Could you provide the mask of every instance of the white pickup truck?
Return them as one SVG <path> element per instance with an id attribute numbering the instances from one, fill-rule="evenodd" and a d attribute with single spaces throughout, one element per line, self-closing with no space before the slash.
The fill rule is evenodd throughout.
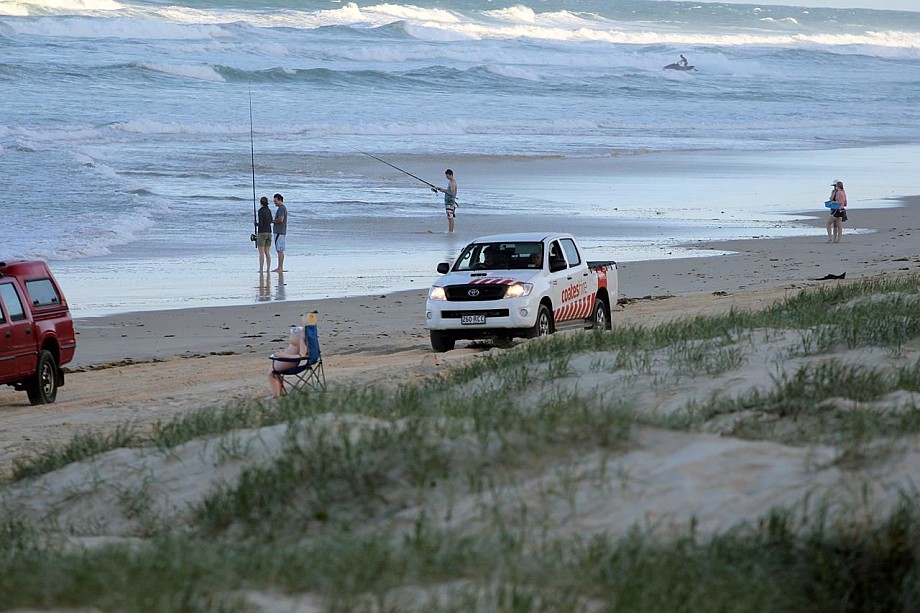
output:
<path id="1" fill-rule="evenodd" d="M 432 285 L 426 305 L 426 318 L 433 350 L 440 352 L 452 350 L 459 339 L 533 337 L 551 334 L 558 329 L 570 326 L 610 329 L 610 306 L 616 303 L 618 286 L 617 267 L 615 261 L 587 262 L 572 235 L 557 233 L 523 233 L 497 235 L 478 238 L 464 248 L 453 264 L 442 263 L 436 268 L 443 276 Z"/>

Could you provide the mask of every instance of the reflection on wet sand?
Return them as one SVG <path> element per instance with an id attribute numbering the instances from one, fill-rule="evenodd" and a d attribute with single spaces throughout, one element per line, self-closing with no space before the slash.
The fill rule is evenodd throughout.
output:
<path id="1" fill-rule="evenodd" d="M 285 272 L 281 271 L 276 274 L 278 274 L 276 290 L 274 299 L 277 300 L 282 301 L 286 299 L 285 290 L 284 273 Z"/>
<path id="2" fill-rule="evenodd" d="M 273 296 L 272 291 L 272 274 L 260 271 L 259 278 L 258 291 L 255 299 L 259 302 L 264 302 L 274 300 L 282 301 L 286 300 L 284 276 L 283 272 L 278 273 L 278 277 Z"/>
<path id="3" fill-rule="evenodd" d="M 271 300 L 271 275 L 260 271 L 259 276 L 258 293 L 257 291 L 256 299 L 259 303 Z"/>

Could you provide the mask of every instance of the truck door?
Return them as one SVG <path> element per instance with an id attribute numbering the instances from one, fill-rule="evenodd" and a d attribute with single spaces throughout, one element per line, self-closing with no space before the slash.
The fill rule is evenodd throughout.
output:
<path id="1" fill-rule="evenodd" d="M 548 260 L 549 274 L 548 278 L 549 294 L 554 308 L 553 317 L 555 322 L 565 321 L 565 312 L 564 305 L 569 274 L 568 263 L 565 258 L 565 253 L 559 241 L 554 239 L 548 246 Z"/>
<path id="2" fill-rule="evenodd" d="M 583 319 L 589 316 L 594 304 L 594 298 L 597 288 L 596 279 L 591 273 L 577 248 L 574 241 L 570 238 L 562 238 L 559 242 L 567 263 L 564 277 L 560 278 L 560 300 L 555 319 L 558 322 L 576 319 Z"/>
<path id="3" fill-rule="evenodd" d="M 11 376 L 24 376 L 30 374 L 34 368 L 37 358 L 36 342 L 33 337 L 32 324 L 27 318 L 20 295 L 15 285 L 11 281 L 0 283 L 0 376 L 7 378 Z"/>

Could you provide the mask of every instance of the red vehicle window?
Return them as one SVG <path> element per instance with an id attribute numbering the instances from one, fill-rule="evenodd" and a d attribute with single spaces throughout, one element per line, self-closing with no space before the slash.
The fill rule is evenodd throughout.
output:
<path id="1" fill-rule="evenodd" d="M 9 315 L 10 321 L 20 321 L 26 319 L 24 308 L 15 287 L 10 283 L 0 284 L 0 297 L 5 305 Z"/>
<path id="2" fill-rule="evenodd" d="M 56 306 L 61 303 L 60 298 L 55 288 L 50 279 L 40 279 L 36 280 L 26 280 L 26 288 L 32 301 L 32 305 L 37 307 L 52 306 Z"/>

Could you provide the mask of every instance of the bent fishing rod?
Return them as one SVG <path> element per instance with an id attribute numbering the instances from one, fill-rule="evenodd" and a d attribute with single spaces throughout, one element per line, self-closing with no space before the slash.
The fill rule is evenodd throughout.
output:
<path id="1" fill-rule="evenodd" d="M 431 188 L 436 191 L 442 191 L 438 187 L 405 170 L 402 169 L 378 157 L 364 151 L 359 150 L 355 149 L 355 150 L 399 171 L 427 185 Z"/>
<path id="2" fill-rule="evenodd" d="M 251 237 L 251 241 L 256 241 L 256 235 L 258 232 L 258 217 L 256 207 L 256 187 L 255 174 L 254 151 L 254 138 L 253 123 L 251 86 L 249 92 L 249 107 L 250 129 L 251 151 L 252 177 L 253 212 L 254 220 L 254 231 Z"/>

